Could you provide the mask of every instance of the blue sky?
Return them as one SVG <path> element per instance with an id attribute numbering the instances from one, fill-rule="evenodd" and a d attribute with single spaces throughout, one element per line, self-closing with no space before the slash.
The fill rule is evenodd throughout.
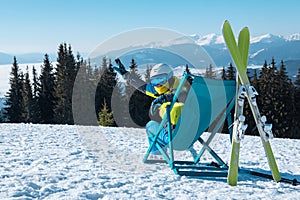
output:
<path id="1" fill-rule="evenodd" d="M 194 34 L 205 35 L 211 33 L 221 34 L 221 27 L 224 20 L 228 19 L 236 32 L 244 26 L 248 26 L 252 36 L 270 33 L 278 35 L 287 35 L 295 33 L 300 33 L 300 4 L 298 0 L 275 1 L 269 1 L 253 0 L 249 1 L 237 0 L 230 1 L 222 0 L 153 0 L 94 0 L 0 0 L 0 52 L 10 53 L 13 54 L 34 52 L 51 53 L 56 52 L 59 44 L 63 42 L 71 43 L 74 51 L 90 53 L 100 43 L 112 37 L 125 31 L 129 31 L 133 29 L 147 27 L 157 27 L 170 29 L 187 35 Z"/>

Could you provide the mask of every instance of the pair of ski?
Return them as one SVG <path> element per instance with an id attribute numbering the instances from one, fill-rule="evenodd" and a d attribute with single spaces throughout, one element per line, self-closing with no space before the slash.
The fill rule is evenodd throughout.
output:
<path id="1" fill-rule="evenodd" d="M 238 75 L 237 78 L 237 91 L 234 120 L 233 129 L 232 143 L 231 156 L 228 174 L 228 184 L 232 186 L 237 185 L 239 165 L 240 139 L 241 140 L 247 127 L 248 126 L 244 124 L 245 118 L 243 115 L 244 100 L 247 99 L 253 115 L 257 128 L 261 138 L 262 142 L 268 161 L 272 174 L 273 178 L 276 182 L 280 182 L 281 178 L 269 141 L 273 137 L 271 124 L 266 124 L 266 116 L 261 116 L 258 107 L 256 103 L 256 95 L 258 95 L 254 87 L 250 85 L 249 78 L 248 80 L 247 72 L 248 54 L 250 42 L 250 36 L 248 28 L 246 27 L 241 30 L 238 37 L 238 42 L 237 44 L 232 30 L 230 25 L 228 21 L 225 21 L 222 30 L 224 39 L 233 61 L 236 67 Z"/>

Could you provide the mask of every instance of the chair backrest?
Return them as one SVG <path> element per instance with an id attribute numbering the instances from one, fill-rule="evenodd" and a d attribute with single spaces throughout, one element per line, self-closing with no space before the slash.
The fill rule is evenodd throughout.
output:
<path id="1" fill-rule="evenodd" d="M 234 99 L 236 90 L 236 82 L 233 80 L 218 80 L 205 78 L 197 76 L 193 76 L 194 78 L 192 85 L 188 93 L 183 109 L 182 109 L 180 118 L 173 132 L 173 148 L 176 150 L 185 150 L 189 148 L 201 135 L 217 118 L 220 114 L 226 110 L 226 108 L 230 101 Z M 223 123 L 224 119 L 223 121 L 218 123 Z"/>

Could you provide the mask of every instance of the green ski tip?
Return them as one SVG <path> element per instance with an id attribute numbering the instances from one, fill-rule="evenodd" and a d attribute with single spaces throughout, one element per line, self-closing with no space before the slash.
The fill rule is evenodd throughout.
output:
<path id="1" fill-rule="evenodd" d="M 250 44 L 250 36 L 249 29 L 246 27 L 245 27 L 240 31 L 238 39 L 238 46 L 241 56 L 244 69 L 245 68 L 247 68 L 248 62 L 248 56 Z"/>

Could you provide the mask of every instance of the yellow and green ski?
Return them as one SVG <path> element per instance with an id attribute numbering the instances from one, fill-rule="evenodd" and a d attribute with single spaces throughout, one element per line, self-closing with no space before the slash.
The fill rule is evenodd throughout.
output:
<path id="1" fill-rule="evenodd" d="M 273 137 L 271 124 L 266 124 L 266 116 L 261 116 L 258 107 L 256 103 L 256 96 L 258 94 L 253 86 L 251 86 L 248 78 L 247 73 L 248 54 L 250 43 L 250 36 L 248 28 L 246 27 L 241 30 L 238 39 L 238 44 L 237 44 L 232 30 L 230 25 L 228 21 L 225 21 L 222 28 L 223 36 L 228 49 L 230 53 L 232 59 L 236 67 L 238 75 L 237 80 L 237 92 L 235 112 L 235 119 L 233 130 L 231 157 L 228 175 L 228 184 L 233 186 L 237 185 L 238 175 L 238 167 L 240 146 L 240 142 L 247 127 L 244 123 L 245 118 L 243 115 L 243 106 L 244 98 L 247 98 L 261 138 L 272 174 L 273 178 L 276 182 L 280 182 L 281 178 L 270 144 L 269 139 Z"/>

